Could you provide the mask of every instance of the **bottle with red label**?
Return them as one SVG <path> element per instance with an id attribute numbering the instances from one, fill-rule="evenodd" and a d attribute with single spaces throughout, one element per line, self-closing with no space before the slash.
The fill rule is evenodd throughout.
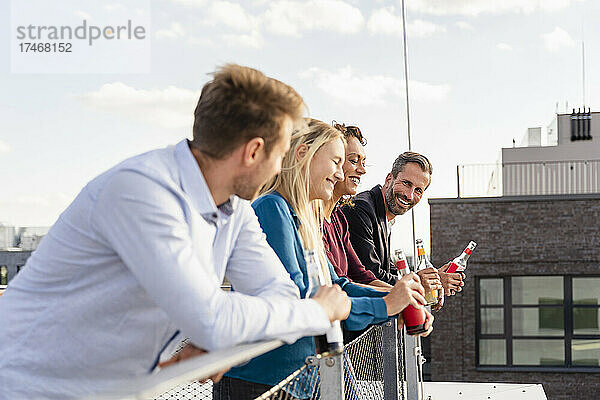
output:
<path id="1" fill-rule="evenodd" d="M 415 335 L 426 331 L 425 326 L 426 316 L 423 309 L 418 309 L 411 305 L 409 305 L 401 312 L 408 335 Z M 397 249 L 394 254 L 394 258 L 398 274 L 398 279 L 400 279 L 411 272 L 403 251 L 399 249 Z"/>
<path id="2" fill-rule="evenodd" d="M 470 241 L 470 242 L 461 255 L 455 258 L 451 263 L 449 267 L 446 272 L 449 273 L 461 272 L 465 270 L 467 266 L 467 262 L 473 251 L 477 245 L 474 241 Z"/>
<path id="3" fill-rule="evenodd" d="M 424 249 L 423 240 L 418 238 L 416 241 L 417 250 L 418 254 L 416 272 L 427 268 L 435 268 L 427 256 Z M 426 306 L 433 306 L 438 304 L 439 298 L 439 291 L 436 289 L 426 293 L 425 299 L 427 303 Z"/>

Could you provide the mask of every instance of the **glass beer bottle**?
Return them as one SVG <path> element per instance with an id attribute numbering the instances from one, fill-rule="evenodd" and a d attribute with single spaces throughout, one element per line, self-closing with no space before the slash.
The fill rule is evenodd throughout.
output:
<path id="1" fill-rule="evenodd" d="M 465 270 L 467 266 L 467 262 L 478 243 L 471 241 L 468 245 L 462 253 L 462 254 L 455 258 L 451 263 L 446 272 L 449 273 L 461 272 Z"/>
<path id="2" fill-rule="evenodd" d="M 415 335 L 426 331 L 425 326 L 426 315 L 423 309 L 418 309 L 411 305 L 409 305 L 401 312 L 408 335 Z M 400 248 L 394 251 L 394 260 L 398 273 L 398 279 L 400 279 L 411 272 L 404 253 Z"/>
<path id="3" fill-rule="evenodd" d="M 418 255 L 417 262 L 417 266 L 416 270 L 419 271 L 430 267 L 436 269 L 433 265 L 429 260 L 425 252 L 422 239 L 417 239 L 416 242 Z M 433 306 L 437 304 L 439 300 L 439 294 L 438 288 L 426 293 L 425 299 L 428 306 Z"/>

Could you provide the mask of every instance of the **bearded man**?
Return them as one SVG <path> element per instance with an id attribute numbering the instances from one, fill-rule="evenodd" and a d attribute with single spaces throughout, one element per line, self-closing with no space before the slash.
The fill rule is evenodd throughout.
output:
<path id="1" fill-rule="evenodd" d="M 428 159 L 419 153 L 411 152 L 404 152 L 397 157 L 393 164 L 391 171 L 386 177 L 384 185 L 377 185 L 370 190 L 359 193 L 353 200 L 354 205 L 345 205 L 342 209 L 349 225 L 350 240 L 355 251 L 364 266 L 375 274 L 378 279 L 393 285 L 396 281 L 397 273 L 396 268 L 391 260 L 390 237 L 391 226 L 396 216 L 404 214 L 418 203 L 431 182 L 432 166 Z M 463 277 L 461 273 L 453 274 L 446 274 L 447 264 L 438 271 L 434 268 L 428 268 L 418 272 L 424 287 L 427 292 L 430 285 L 441 283 L 447 295 L 461 290 Z"/>

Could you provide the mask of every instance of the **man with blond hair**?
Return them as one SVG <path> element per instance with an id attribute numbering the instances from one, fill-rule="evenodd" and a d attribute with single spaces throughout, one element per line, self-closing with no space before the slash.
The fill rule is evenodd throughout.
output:
<path id="1" fill-rule="evenodd" d="M 218 70 L 203 88 L 195 113 L 193 140 L 130 158 L 90 181 L 58 219 L 19 275 L 11 281 L 0 302 L 0 399 L 35 398 L 65 399 L 82 397 L 116 387 L 121 383 L 153 372 L 164 349 L 179 335 L 188 337 L 195 347 L 209 351 L 259 339 L 280 338 L 290 343 L 303 336 L 323 334 L 333 320 L 343 319 L 349 314 L 350 302 L 338 287 L 322 288 L 313 299 L 300 300 L 298 290 L 267 242 L 249 202 L 264 183 L 280 171 L 281 157 L 288 151 L 293 124 L 303 115 L 303 100 L 291 87 L 247 67 L 228 65 Z M 219 289 L 225 276 L 236 290 L 229 294 Z"/>

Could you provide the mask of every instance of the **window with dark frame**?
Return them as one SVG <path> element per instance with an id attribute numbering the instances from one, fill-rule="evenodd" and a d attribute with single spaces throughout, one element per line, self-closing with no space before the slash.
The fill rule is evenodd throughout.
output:
<path id="1" fill-rule="evenodd" d="M 523 368 L 546 369 L 600 369 L 600 276 L 512 276 L 508 277 L 479 277 L 476 282 L 477 296 L 476 304 L 477 308 L 476 328 L 477 346 L 477 367 L 489 369 Z"/>
<path id="2" fill-rule="evenodd" d="M 7 285 L 8 283 L 8 270 L 7 266 L 3 265 L 1 266 L 0 267 L 0 285 Z"/>

